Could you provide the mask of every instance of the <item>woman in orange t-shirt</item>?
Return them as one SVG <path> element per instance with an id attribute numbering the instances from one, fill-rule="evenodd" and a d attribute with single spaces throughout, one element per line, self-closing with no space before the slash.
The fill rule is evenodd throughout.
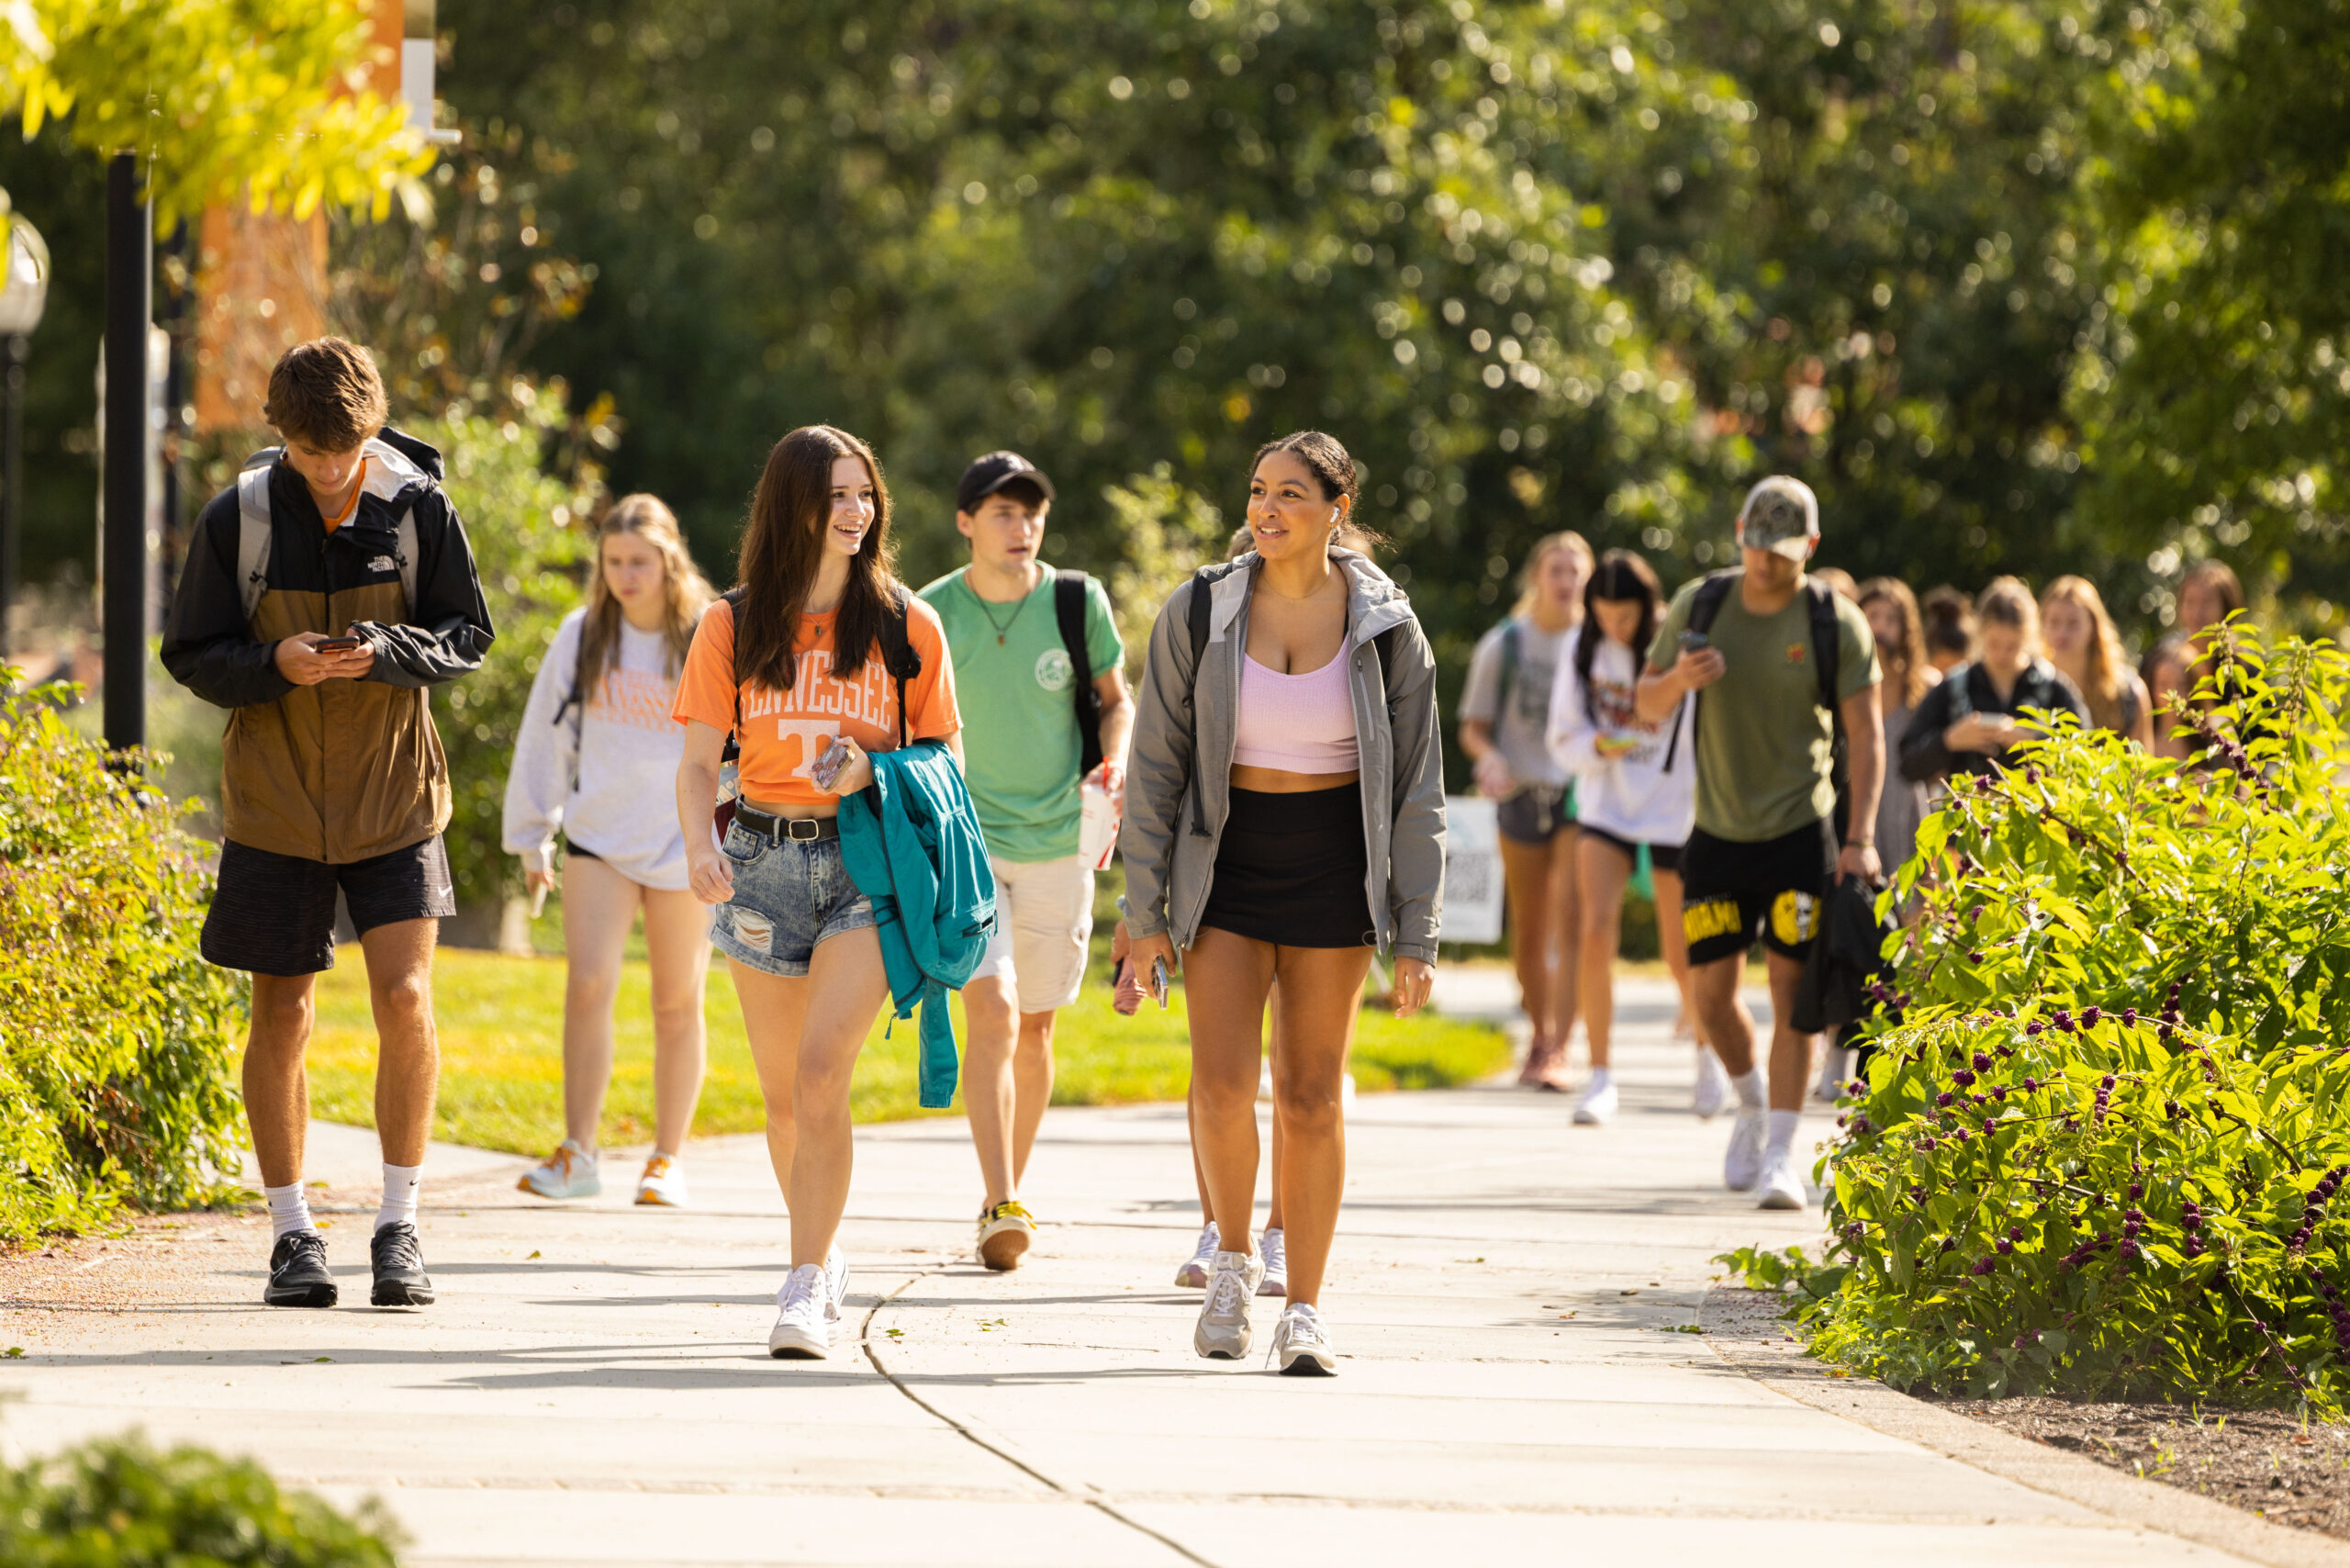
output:
<path id="1" fill-rule="evenodd" d="M 790 1214 L 791 1263 L 768 1348 L 777 1358 L 823 1359 L 845 1289 L 847 1268 L 835 1241 L 853 1165 L 849 1095 L 853 1063 L 889 992 L 873 908 L 845 870 L 835 819 L 841 800 L 872 782 L 868 752 L 942 741 L 961 756 L 951 666 L 937 616 L 893 576 L 888 497 L 875 456 L 861 440 L 828 426 L 792 431 L 770 452 L 740 550 L 740 602 L 718 601 L 701 620 L 683 671 L 673 714 L 688 731 L 677 790 L 691 890 L 717 909 L 712 942 L 729 958 L 765 1100 L 769 1154 Z M 722 846 L 710 831 L 728 733 L 738 738 L 740 798 Z M 920 667 L 902 686 L 884 663 L 884 630 L 900 615 Z"/>

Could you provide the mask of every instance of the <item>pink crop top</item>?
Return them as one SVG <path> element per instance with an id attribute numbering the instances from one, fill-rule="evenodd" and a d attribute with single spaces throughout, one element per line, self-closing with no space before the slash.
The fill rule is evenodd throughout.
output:
<path id="1" fill-rule="evenodd" d="M 1335 774 L 1360 770 L 1360 755 L 1348 678 L 1348 648 L 1344 645 L 1321 669 L 1300 675 L 1284 675 L 1244 655 L 1233 763 L 1304 774 Z"/>

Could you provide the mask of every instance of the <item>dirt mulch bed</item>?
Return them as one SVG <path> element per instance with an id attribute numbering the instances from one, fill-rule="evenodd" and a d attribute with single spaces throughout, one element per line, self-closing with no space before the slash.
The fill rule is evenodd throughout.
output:
<path id="1" fill-rule="evenodd" d="M 2182 1405 L 2087 1403 L 2038 1396 L 1941 1401 L 1946 1407 L 2022 1437 L 2221 1501 L 2277 1522 L 2350 1540 L 2350 1427 L 2303 1420 L 2294 1412 L 2199 1409 Z"/>

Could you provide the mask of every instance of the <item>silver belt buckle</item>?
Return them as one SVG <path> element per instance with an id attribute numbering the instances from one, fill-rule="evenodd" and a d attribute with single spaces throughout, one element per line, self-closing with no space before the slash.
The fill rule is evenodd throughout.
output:
<path id="1" fill-rule="evenodd" d="M 816 819 L 782 819 L 786 836 L 796 841 L 811 842 L 821 838 L 821 826 Z"/>

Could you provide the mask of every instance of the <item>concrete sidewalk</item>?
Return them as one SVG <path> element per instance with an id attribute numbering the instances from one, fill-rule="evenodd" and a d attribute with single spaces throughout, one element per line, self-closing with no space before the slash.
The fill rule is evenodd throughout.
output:
<path id="1" fill-rule="evenodd" d="M 1668 991 L 1628 984 L 1621 1119 L 1606 1129 L 1571 1128 L 1567 1099 L 1496 1089 L 1360 1097 L 1350 1118 L 1351 1181 L 1326 1307 L 1345 1361 L 1337 1380 L 1292 1380 L 1193 1357 L 1189 1334 L 1200 1297 L 1169 1284 L 1198 1226 L 1181 1107 L 1052 1113 L 1028 1193 L 1048 1227 L 1027 1268 L 990 1276 L 964 1252 L 979 1192 L 959 1121 L 863 1129 L 847 1226 L 854 1310 L 825 1364 L 773 1362 L 763 1346 L 786 1261 L 781 1203 L 755 1139 L 696 1144 L 688 1162 L 697 1206 L 683 1215 L 627 1206 L 632 1165 L 615 1157 L 603 1200 L 549 1206 L 512 1192 L 514 1159 L 428 1172 L 425 1253 L 443 1299 L 426 1312 L 271 1312 L 257 1306 L 267 1228 L 246 1218 L 174 1232 L 156 1297 L 126 1310 L 77 1311 L 70 1287 L 0 1314 L 0 1338 L 28 1354 L 0 1365 L 7 1437 L 35 1450 L 129 1428 L 258 1456 L 282 1477 L 346 1501 L 379 1494 L 415 1535 L 411 1564 L 952 1564 L 1793 1563 L 2157 1565 L 2242 1562 L 1994 1476 L 1771 1391 L 1689 1334 L 1717 1253 L 1737 1243 L 1809 1240 L 1817 1217 L 1762 1214 L 1718 1185 L 1726 1121 L 1701 1126 L 1686 1111 L 1692 1054 L 1664 1038 Z M 347 1300 L 364 1300 L 367 1193 L 335 1177 L 347 1215 L 329 1233 Z M 1258 1304 L 1260 1343 L 1279 1304 Z"/>

